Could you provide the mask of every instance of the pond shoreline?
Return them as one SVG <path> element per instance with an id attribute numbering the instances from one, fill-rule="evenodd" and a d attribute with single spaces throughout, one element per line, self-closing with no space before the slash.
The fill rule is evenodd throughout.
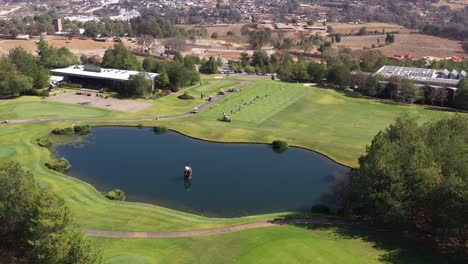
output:
<path id="1" fill-rule="evenodd" d="M 346 175 L 351 168 L 343 165 L 318 152 L 294 146 L 284 153 L 278 154 L 273 151 L 270 144 L 245 142 L 223 142 L 199 139 L 174 130 L 168 131 L 167 135 L 155 135 L 150 126 L 120 125 L 93 125 L 91 144 L 78 149 L 71 143 L 59 144 L 50 152 L 70 160 L 72 168 L 66 175 L 76 178 L 89 184 L 102 193 L 116 188 L 124 190 L 129 201 L 159 206 L 186 213 L 218 218 L 230 218 L 286 212 L 307 212 L 312 204 L 321 203 L 322 196 L 337 175 Z M 186 165 L 193 166 L 197 172 L 192 189 L 192 182 L 184 182 L 176 168 Z M 277 203 L 270 204 L 272 199 L 280 199 Z M 123 164 L 116 169 L 112 163 Z M 139 128 L 145 131 L 140 134 Z M 277 193 L 283 193 L 280 198 Z"/>

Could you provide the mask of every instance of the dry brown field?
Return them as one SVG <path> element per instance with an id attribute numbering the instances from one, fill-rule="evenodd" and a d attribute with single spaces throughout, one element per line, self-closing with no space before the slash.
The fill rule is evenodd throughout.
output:
<path id="1" fill-rule="evenodd" d="M 113 47 L 114 42 L 98 42 L 91 39 L 70 39 L 61 37 L 53 36 L 48 36 L 44 39 L 46 39 L 50 46 L 57 47 L 65 47 L 74 53 L 78 55 L 82 54 L 91 55 L 103 55 L 106 49 Z M 29 40 L 0 40 L 0 54 L 8 54 L 9 50 L 13 49 L 17 47 L 21 47 L 34 54 L 37 50 L 36 41 L 37 43 L 38 39 L 31 39 Z M 134 44 L 126 43 L 127 46 L 132 47 L 134 46 Z"/>
<path id="2" fill-rule="evenodd" d="M 446 39 L 428 35 L 418 34 L 395 34 L 395 43 L 378 49 L 388 56 L 411 54 L 419 58 L 426 56 L 443 57 L 455 56 L 464 57 L 468 57 L 468 53 L 463 51 L 460 41 Z M 361 49 L 365 47 L 370 48 L 374 44 L 378 47 L 377 40 L 380 40 L 380 43 L 385 43 L 385 35 L 369 35 L 365 36 L 346 36 L 342 37 L 342 42 L 335 45 L 338 47 L 349 47 L 353 49 Z"/>
<path id="3" fill-rule="evenodd" d="M 441 0 L 440 2 L 431 4 L 434 6 L 440 7 L 441 6 L 449 6 L 451 10 L 457 10 L 464 9 L 467 5 L 468 7 L 468 0 Z"/>
<path id="4" fill-rule="evenodd" d="M 329 25 L 333 27 L 334 31 L 334 32 L 344 34 L 354 34 L 358 32 L 361 27 L 366 27 L 367 31 L 380 31 L 385 30 L 385 32 L 395 32 L 406 33 L 410 32 L 410 30 L 401 26 L 395 24 L 387 23 L 368 23 L 360 24 L 354 25 L 356 24 L 338 23 L 329 23 Z"/>

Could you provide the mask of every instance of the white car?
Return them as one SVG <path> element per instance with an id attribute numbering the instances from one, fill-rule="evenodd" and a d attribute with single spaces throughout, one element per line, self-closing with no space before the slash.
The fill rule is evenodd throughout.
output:
<path id="1" fill-rule="evenodd" d="M 194 114 L 199 113 L 199 111 L 198 107 L 196 107 L 190 112 Z"/>

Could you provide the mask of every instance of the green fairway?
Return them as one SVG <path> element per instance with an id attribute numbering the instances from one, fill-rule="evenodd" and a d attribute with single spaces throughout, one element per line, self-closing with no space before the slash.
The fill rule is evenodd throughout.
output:
<path id="1" fill-rule="evenodd" d="M 286 108 L 304 96 L 309 89 L 303 86 L 285 87 L 283 83 L 277 82 L 270 82 L 266 85 L 255 89 L 244 89 L 231 95 L 220 104 L 213 106 L 211 110 L 201 113 L 200 116 L 215 119 L 221 117 L 223 112 L 232 117 L 236 123 L 251 123 L 254 125 L 262 123 L 265 120 Z"/>
<path id="2" fill-rule="evenodd" d="M 104 250 L 105 263 L 110 264 L 137 263 L 141 264 L 152 263 L 251 263 L 259 264 L 281 263 L 335 263 L 339 264 L 344 263 L 386 263 L 413 264 L 448 263 L 448 258 L 439 254 L 422 250 L 405 240 L 388 232 L 380 232 L 360 230 L 348 230 L 347 228 L 317 227 L 308 228 L 292 226 L 277 227 L 257 229 L 222 235 L 190 238 L 162 239 L 145 239 L 93 238 L 97 246 Z M 449 263 L 458 263 L 456 260 Z"/>
<path id="3" fill-rule="evenodd" d="M 341 163 L 352 166 L 356 166 L 358 157 L 364 153 L 365 147 L 380 130 L 388 126 L 398 116 L 404 113 L 408 113 L 419 118 L 420 122 L 447 117 L 455 113 L 449 112 L 425 109 L 425 107 L 385 103 L 372 100 L 347 97 L 335 90 L 310 87 L 306 87 L 302 84 L 294 84 L 261 80 L 257 80 L 256 84 L 230 96 L 209 110 L 194 117 L 181 120 L 172 120 L 162 121 L 169 127 L 189 135 L 209 140 L 229 142 L 260 142 L 269 143 L 277 138 L 286 140 L 289 144 L 314 150 L 326 155 Z M 248 103 L 257 96 L 265 96 L 267 93 L 269 96 L 253 104 L 244 106 L 240 112 L 230 113 L 236 106 Z M 217 122 L 224 112 L 232 117 L 232 123 Z"/>
<path id="4" fill-rule="evenodd" d="M 236 85 L 240 83 L 240 81 L 233 79 L 210 79 L 206 80 L 202 80 L 202 84 L 201 86 L 197 86 L 189 90 L 190 93 L 198 96 L 203 93 L 203 94 L 208 95 L 216 95 L 218 91 L 222 89 L 227 90 L 231 87 Z"/>

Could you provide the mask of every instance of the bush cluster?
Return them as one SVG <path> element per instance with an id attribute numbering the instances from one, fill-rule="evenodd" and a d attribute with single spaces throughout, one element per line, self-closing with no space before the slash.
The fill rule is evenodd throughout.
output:
<path id="1" fill-rule="evenodd" d="M 52 133 L 56 135 L 70 135 L 74 133 L 74 129 L 71 127 L 67 127 L 65 128 L 56 128 L 52 130 Z"/>
<path id="2" fill-rule="evenodd" d="M 116 190 L 111 191 L 106 194 L 105 193 L 105 197 L 111 200 L 124 201 L 126 197 L 124 191 L 123 191 L 119 189 L 114 189 Z"/>
<path id="3" fill-rule="evenodd" d="M 187 100 L 190 99 L 194 99 L 194 97 L 186 92 L 184 92 L 184 94 L 178 96 L 179 99 Z"/>
<path id="4" fill-rule="evenodd" d="M 164 126 L 155 126 L 154 128 L 154 132 L 159 135 L 159 134 L 163 134 L 167 132 L 168 130 L 168 128 Z"/>
<path id="5" fill-rule="evenodd" d="M 81 135 L 85 135 L 91 133 L 91 127 L 88 125 L 75 125 L 73 128 L 74 132 L 77 134 Z"/>
<path id="6" fill-rule="evenodd" d="M 280 153 L 286 151 L 288 148 L 288 143 L 286 141 L 280 140 L 274 140 L 272 143 L 273 150 L 276 152 Z"/>
<path id="7" fill-rule="evenodd" d="M 52 141 L 48 138 L 39 138 L 41 139 L 37 139 L 37 144 L 42 147 L 46 148 L 50 148 L 52 145 Z"/>
<path id="8" fill-rule="evenodd" d="M 58 159 L 53 159 L 48 161 L 48 162 L 44 165 L 50 169 L 60 172 L 64 172 L 68 171 L 71 167 L 70 163 L 65 158 L 62 158 Z"/>
<path id="9" fill-rule="evenodd" d="M 91 133 L 91 127 L 88 125 L 75 125 L 72 127 L 60 128 L 56 128 L 52 130 L 52 134 L 59 135 L 73 135 L 71 134 L 85 135 Z"/>
<path id="10" fill-rule="evenodd" d="M 171 92 L 175 93 L 179 91 L 179 88 L 176 86 L 172 86 L 170 89 Z"/>

